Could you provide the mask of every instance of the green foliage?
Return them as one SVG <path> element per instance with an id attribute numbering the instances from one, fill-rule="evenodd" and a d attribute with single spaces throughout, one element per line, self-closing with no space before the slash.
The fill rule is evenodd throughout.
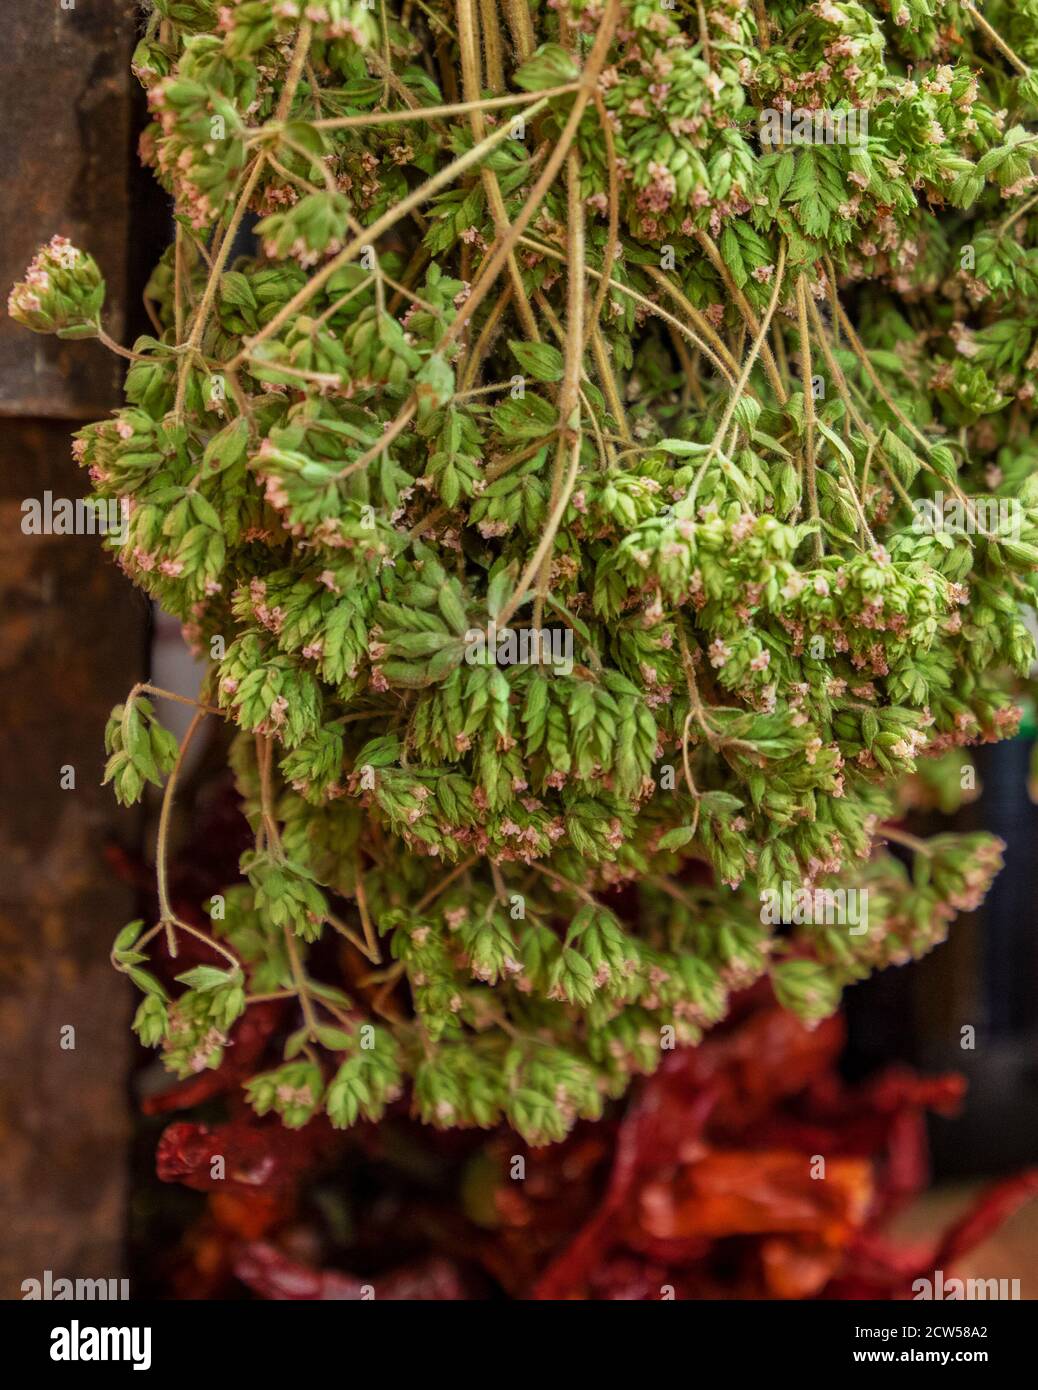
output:
<path id="1" fill-rule="evenodd" d="M 366 1026 L 367 1037 L 357 1047 L 353 1038 L 347 1040 L 351 1054 L 341 1064 L 329 1084 L 326 1100 L 327 1113 L 333 1125 L 340 1128 L 348 1127 L 361 1118 L 374 1122 L 381 1118 L 388 1104 L 397 1098 L 401 1092 L 402 1075 L 398 1046 L 389 1030 Z"/>
<path id="2" fill-rule="evenodd" d="M 577 0 L 530 10 L 535 50 L 504 73 L 506 105 L 466 87 L 482 47 L 463 64 L 455 6 L 436 0 L 407 13 L 340 0 L 316 6 L 162 1 L 134 57 L 153 114 L 141 150 L 176 203 L 179 251 L 165 254 L 146 291 L 158 327 L 137 342 L 121 411 L 78 432 L 74 449 L 100 499 L 128 502 L 128 536 L 106 540 L 133 581 L 178 618 L 209 666 L 200 702 L 237 729 L 230 759 L 256 844 L 212 915 L 210 940 L 228 958 L 184 973 L 176 999 L 146 970 L 140 923 L 121 934 L 112 957 L 145 994 L 133 1026 L 179 1076 L 219 1065 L 233 1025 L 256 995 L 290 1000 L 283 1064 L 248 1082 L 250 1103 L 298 1127 L 323 1109 L 336 1127 L 379 1118 L 406 1088 L 416 1113 L 436 1127 L 509 1123 L 533 1144 L 550 1142 L 727 1015 L 731 994 L 767 976 L 780 1002 L 811 1024 L 833 1012 L 846 985 L 932 949 L 956 913 L 976 906 L 1000 864 L 1000 845 L 981 835 L 913 842 L 911 871 L 885 849 L 885 824 L 929 767 L 950 810 L 965 747 L 1014 734 L 1035 651 L 1023 615 L 1034 603 L 1038 557 L 1038 462 L 1032 425 L 1038 381 L 1038 85 L 1031 5 L 988 7 L 1003 47 L 961 5 L 860 3 L 687 6 Z M 33 330 L 96 337 L 104 287 L 91 258 L 56 239 L 12 292 L 11 313 Z M 124 803 L 172 773 L 177 749 L 138 690 L 109 721 L 107 777 Z M 868 894 L 868 921 L 765 921 L 761 899 L 788 891 Z M 234 232 L 246 212 L 259 214 L 257 255 L 238 255 Z M 532 629 L 564 662 L 517 657 Z M 447 104 L 461 72 L 464 111 L 413 114 Z M 338 981 L 329 935 L 353 960 Z M 163 929 L 184 931 L 163 903 Z"/>
<path id="3" fill-rule="evenodd" d="M 323 1096 L 324 1084 L 319 1065 L 314 1060 L 287 1063 L 275 1070 L 255 1076 L 246 1084 L 246 1093 L 250 1102 L 259 1115 L 275 1112 L 289 1129 L 301 1128 L 312 1119 Z"/>
<path id="4" fill-rule="evenodd" d="M 117 799 L 123 805 L 133 804 L 139 799 L 147 782 L 160 787 L 163 778 L 172 768 L 177 758 L 178 746 L 175 737 L 158 722 L 151 702 L 143 696 L 133 695 L 126 703 L 113 709 L 105 731 L 105 747 L 109 757 L 105 770 L 104 783 L 112 782 Z"/>

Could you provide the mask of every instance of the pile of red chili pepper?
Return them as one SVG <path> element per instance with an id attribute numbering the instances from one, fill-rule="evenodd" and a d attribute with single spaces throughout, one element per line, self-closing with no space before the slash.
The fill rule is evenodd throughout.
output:
<path id="1" fill-rule="evenodd" d="M 895 1069 L 854 1087 L 841 1080 L 837 1066 L 844 1028 L 837 1018 L 810 1032 L 761 993 L 749 993 L 733 1020 L 697 1049 L 673 1052 L 617 1113 L 579 1129 L 563 1144 L 529 1151 L 510 1133 L 432 1134 L 400 1114 L 344 1134 L 316 1122 L 295 1133 L 255 1117 L 240 1099 L 240 1086 L 281 1024 L 276 1004 L 250 1010 L 222 1067 L 145 1103 L 153 1114 L 221 1097 L 228 1118 L 219 1124 L 173 1123 L 163 1133 L 156 1156 L 159 1176 L 206 1194 L 206 1204 L 168 1264 L 168 1291 L 174 1298 L 252 1296 L 274 1299 L 611 1299 L 900 1298 L 909 1296 L 913 1279 L 950 1267 L 1038 1189 L 1035 1171 L 997 1184 L 945 1233 L 922 1245 L 896 1244 L 883 1233 L 892 1215 L 928 1183 L 925 1112 L 951 1114 L 962 1100 L 963 1084 L 955 1075 L 928 1079 Z"/>

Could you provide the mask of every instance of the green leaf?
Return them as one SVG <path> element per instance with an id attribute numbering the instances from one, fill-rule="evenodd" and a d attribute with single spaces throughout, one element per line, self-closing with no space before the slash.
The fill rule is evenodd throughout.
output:
<path id="1" fill-rule="evenodd" d="M 702 813 L 711 816 L 728 816 L 736 814 L 744 808 L 744 801 L 730 793 L 715 790 L 701 793 L 699 800 Z"/>
<path id="2" fill-rule="evenodd" d="M 680 849 L 690 842 L 693 838 L 695 833 L 694 827 L 690 825 L 673 828 L 664 834 L 659 841 L 659 848 L 668 851 Z"/>
<path id="3" fill-rule="evenodd" d="M 239 417 L 213 436 L 206 447 L 202 459 L 202 471 L 205 478 L 221 472 L 239 463 L 244 459 L 248 445 L 249 429 L 247 420 L 243 417 Z"/>
<path id="4" fill-rule="evenodd" d="M 138 987 L 148 994 L 157 996 L 160 1000 L 167 1000 L 169 995 L 158 980 L 148 972 L 135 967 L 130 967 L 126 972 Z"/>
<path id="5" fill-rule="evenodd" d="M 143 931 L 144 924 L 142 919 L 137 919 L 124 927 L 116 937 L 112 950 L 117 954 L 131 949 Z"/>
<path id="6" fill-rule="evenodd" d="M 433 353 L 428 357 L 415 377 L 415 390 L 419 404 L 419 418 L 424 419 L 430 414 L 446 405 L 452 398 L 455 390 L 455 373 L 441 353 Z"/>
<path id="7" fill-rule="evenodd" d="M 666 438 L 660 441 L 659 448 L 669 453 L 679 456 L 700 456 L 710 451 L 711 445 L 674 438 Z"/>
<path id="8" fill-rule="evenodd" d="M 580 71 L 573 57 L 558 43 L 546 43 L 536 50 L 513 74 L 513 81 L 519 87 L 527 91 L 536 92 L 575 82 L 580 75 Z"/>
<path id="9" fill-rule="evenodd" d="M 288 123 L 284 129 L 285 137 L 319 158 L 329 151 L 322 131 L 309 123 L 297 120 Z"/>
<path id="10" fill-rule="evenodd" d="M 175 977 L 178 982 L 185 984 L 188 988 L 202 992 L 208 991 L 241 982 L 241 972 L 237 970 L 231 971 L 221 970 L 211 966 L 199 965 Z"/>
<path id="11" fill-rule="evenodd" d="M 542 382 L 556 382 L 562 379 L 564 367 L 563 356 L 558 349 L 547 343 L 533 343 L 510 340 L 509 347 L 526 375 Z"/>

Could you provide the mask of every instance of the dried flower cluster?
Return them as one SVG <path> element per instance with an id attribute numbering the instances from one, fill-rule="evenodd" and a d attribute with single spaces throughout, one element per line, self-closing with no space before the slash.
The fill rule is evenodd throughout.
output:
<path id="1" fill-rule="evenodd" d="M 109 541 L 130 578 L 177 617 L 210 666 L 197 711 L 237 726 L 232 761 L 255 839 L 238 883 L 211 904 L 211 960 L 183 974 L 178 998 L 143 967 L 154 935 L 201 932 L 173 912 L 165 886 L 166 840 L 178 758 L 140 687 L 112 714 L 109 775 L 124 802 L 167 779 L 159 847 L 160 923 L 123 931 L 113 956 L 145 992 L 135 1026 L 181 1076 L 218 1066 L 235 1020 L 260 999 L 293 997 L 301 1012 L 280 1064 L 249 1081 L 252 1103 L 297 1127 L 323 1108 L 337 1126 L 380 1115 L 408 1084 L 416 1113 L 435 1126 L 512 1124 L 532 1143 L 550 1142 L 727 1014 L 730 993 L 767 975 L 780 1002 L 811 1022 L 833 1013 L 844 985 L 934 946 L 956 912 L 977 905 L 998 867 L 1000 845 L 983 835 L 914 842 L 911 870 L 883 848 L 900 781 L 922 760 L 1013 734 L 1034 649 L 1021 610 L 1033 603 L 1038 552 L 1038 453 L 1030 437 L 1038 372 L 1038 88 L 1035 4 L 812 3 L 469 0 L 155 1 L 134 65 L 153 112 L 141 151 L 175 201 L 177 235 L 147 287 L 155 332 L 134 344 L 123 410 L 79 432 L 75 449 L 99 497 L 129 501 L 129 539 Z M 33 330 L 103 336 L 97 266 L 57 240 L 12 293 L 11 312 Z M 868 932 L 832 923 L 773 926 L 761 921 L 760 893 L 784 886 L 870 892 Z M 502 660 L 500 644 L 471 645 L 492 627 L 563 633 L 575 652 L 571 669 Z M 845 143 L 762 139 L 761 120 L 794 106 L 863 134 Z M 341 935 L 341 979 L 315 963 L 318 940 Z M 243 220 L 254 213 L 259 253 L 239 255 Z"/>

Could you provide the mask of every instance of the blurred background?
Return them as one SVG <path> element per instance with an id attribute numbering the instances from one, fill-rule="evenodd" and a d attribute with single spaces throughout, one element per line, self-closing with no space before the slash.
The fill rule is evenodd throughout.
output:
<path id="1" fill-rule="evenodd" d="M 177 626 L 157 614 L 103 554 L 95 536 L 25 536 L 19 527 L 24 498 L 82 496 L 86 490 L 69 453 L 69 432 L 119 404 L 121 363 L 98 345 L 34 338 L 4 317 L 0 319 L 0 682 L 5 735 L 0 766 L 0 1182 L 4 1206 L 0 1252 L 0 1297 L 18 1297 L 22 1279 L 42 1273 L 132 1275 L 134 1287 L 167 1292 L 151 1266 L 157 1244 L 176 1240 L 201 1210 L 205 1197 L 158 1182 L 154 1148 L 169 1117 L 140 1119 L 140 1098 L 155 1082 L 129 1031 L 132 989 L 108 965 L 109 944 L 123 922 L 151 912 L 147 885 L 155 810 L 119 810 L 102 780 L 104 720 L 137 679 L 194 695 L 198 678 Z M 842 1072 L 851 1081 L 893 1065 L 966 1075 L 970 1088 L 960 1115 L 929 1120 L 934 1185 L 896 1219 L 909 1235 L 925 1236 L 959 1210 L 982 1181 L 1038 1163 L 1038 813 L 1027 792 L 1034 722 L 1015 740 L 977 752 L 979 797 L 953 817 L 958 828 L 986 828 L 1007 842 L 1007 866 L 980 914 L 957 920 L 947 944 L 920 964 L 889 971 L 849 993 Z M 6 0 L 0 87 L 0 161 L 5 183 L 0 287 L 14 283 L 39 245 L 57 231 L 96 256 L 108 284 L 107 330 L 124 343 L 147 329 L 140 292 L 170 233 L 168 202 L 135 158 L 145 105 L 128 65 L 139 23 L 135 5 L 124 0 Z M 1022 1297 L 1038 1298 L 1038 1203 L 1031 1203 L 969 1257 L 960 1274 L 1021 1279 Z M 205 750 L 186 807 L 208 795 Z M 941 821 L 936 809 L 920 805 L 912 824 L 924 834 Z M 167 704 L 163 722 L 181 733 L 186 710 Z M 975 1029 L 975 1047 L 961 1046 L 966 1026 Z"/>

